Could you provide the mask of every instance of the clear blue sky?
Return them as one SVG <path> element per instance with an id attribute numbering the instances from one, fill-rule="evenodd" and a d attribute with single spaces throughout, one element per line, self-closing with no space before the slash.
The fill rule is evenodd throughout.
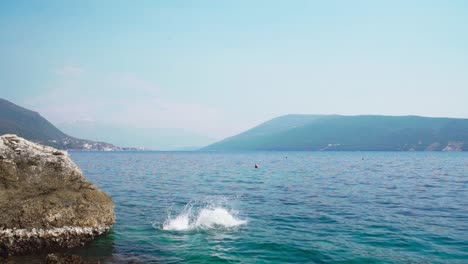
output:
<path id="1" fill-rule="evenodd" d="M 137 127 L 179 129 L 215 140 L 238 133 L 272 117 L 291 113 L 314 114 L 370 114 L 468 117 L 468 1 L 205 1 L 33 1 L 1 1 L 0 9 L 0 96 L 16 103 L 38 111 L 54 123 L 89 121 Z"/>

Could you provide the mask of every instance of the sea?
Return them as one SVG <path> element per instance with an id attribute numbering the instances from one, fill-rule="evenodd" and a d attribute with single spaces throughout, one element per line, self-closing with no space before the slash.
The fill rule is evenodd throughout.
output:
<path id="1" fill-rule="evenodd" d="M 104 263 L 468 263 L 468 153 L 428 152 L 70 152 L 72 159 L 81 169 L 86 177 L 114 199 L 117 222 L 110 232 L 87 245 L 67 252 Z"/>

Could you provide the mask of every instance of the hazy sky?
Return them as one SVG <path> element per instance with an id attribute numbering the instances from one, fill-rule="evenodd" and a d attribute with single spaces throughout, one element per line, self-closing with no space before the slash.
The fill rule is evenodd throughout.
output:
<path id="1" fill-rule="evenodd" d="M 213 139 L 220 139 L 237 133 L 276 116 L 292 113 L 315 114 L 370 114 L 468 117 L 468 1 L 253 1 L 93 1 L 15 1 L 0 1 L 0 96 L 39 112 L 54 123 L 89 121 L 136 127 L 178 129 Z"/>

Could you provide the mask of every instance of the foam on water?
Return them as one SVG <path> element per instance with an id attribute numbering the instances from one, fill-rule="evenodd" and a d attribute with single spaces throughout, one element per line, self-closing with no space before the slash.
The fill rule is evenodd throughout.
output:
<path id="1" fill-rule="evenodd" d="M 171 231 L 188 231 L 198 229 L 229 228 L 234 228 L 246 224 L 248 221 L 236 218 L 236 212 L 220 206 L 207 205 L 203 207 L 196 208 L 192 203 L 188 203 L 180 214 L 175 217 L 173 217 L 169 214 L 162 226 L 162 230 Z"/>
<path id="2" fill-rule="evenodd" d="M 176 217 L 177 218 L 172 219 L 168 219 L 164 222 L 162 230 L 181 231 L 188 230 L 192 229 L 193 224 L 190 224 L 190 218 L 188 214 L 181 214 Z"/>

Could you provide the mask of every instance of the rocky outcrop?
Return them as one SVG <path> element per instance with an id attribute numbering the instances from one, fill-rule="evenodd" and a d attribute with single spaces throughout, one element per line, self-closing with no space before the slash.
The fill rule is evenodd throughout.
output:
<path id="1" fill-rule="evenodd" d="M 98 264 L 101 262 L 97 261 L 87 261 L 83 260 L 80 256 L 73 255 L 53 254 L 48 254 L 45 259 L 44 264 Z"/>
<path id="2" fill-rule="evenodd" d="M 115 222 L 114 205 L 110 197 L 86 180 L 79 169 L 71 160 L 66 152 L 33 143 L 14 135 L 5 135 L 0 137 L 0 255 L 13 255 L 29 253 L 46 249 L 68 248 L 81 245 L 108 231 Z"/>

